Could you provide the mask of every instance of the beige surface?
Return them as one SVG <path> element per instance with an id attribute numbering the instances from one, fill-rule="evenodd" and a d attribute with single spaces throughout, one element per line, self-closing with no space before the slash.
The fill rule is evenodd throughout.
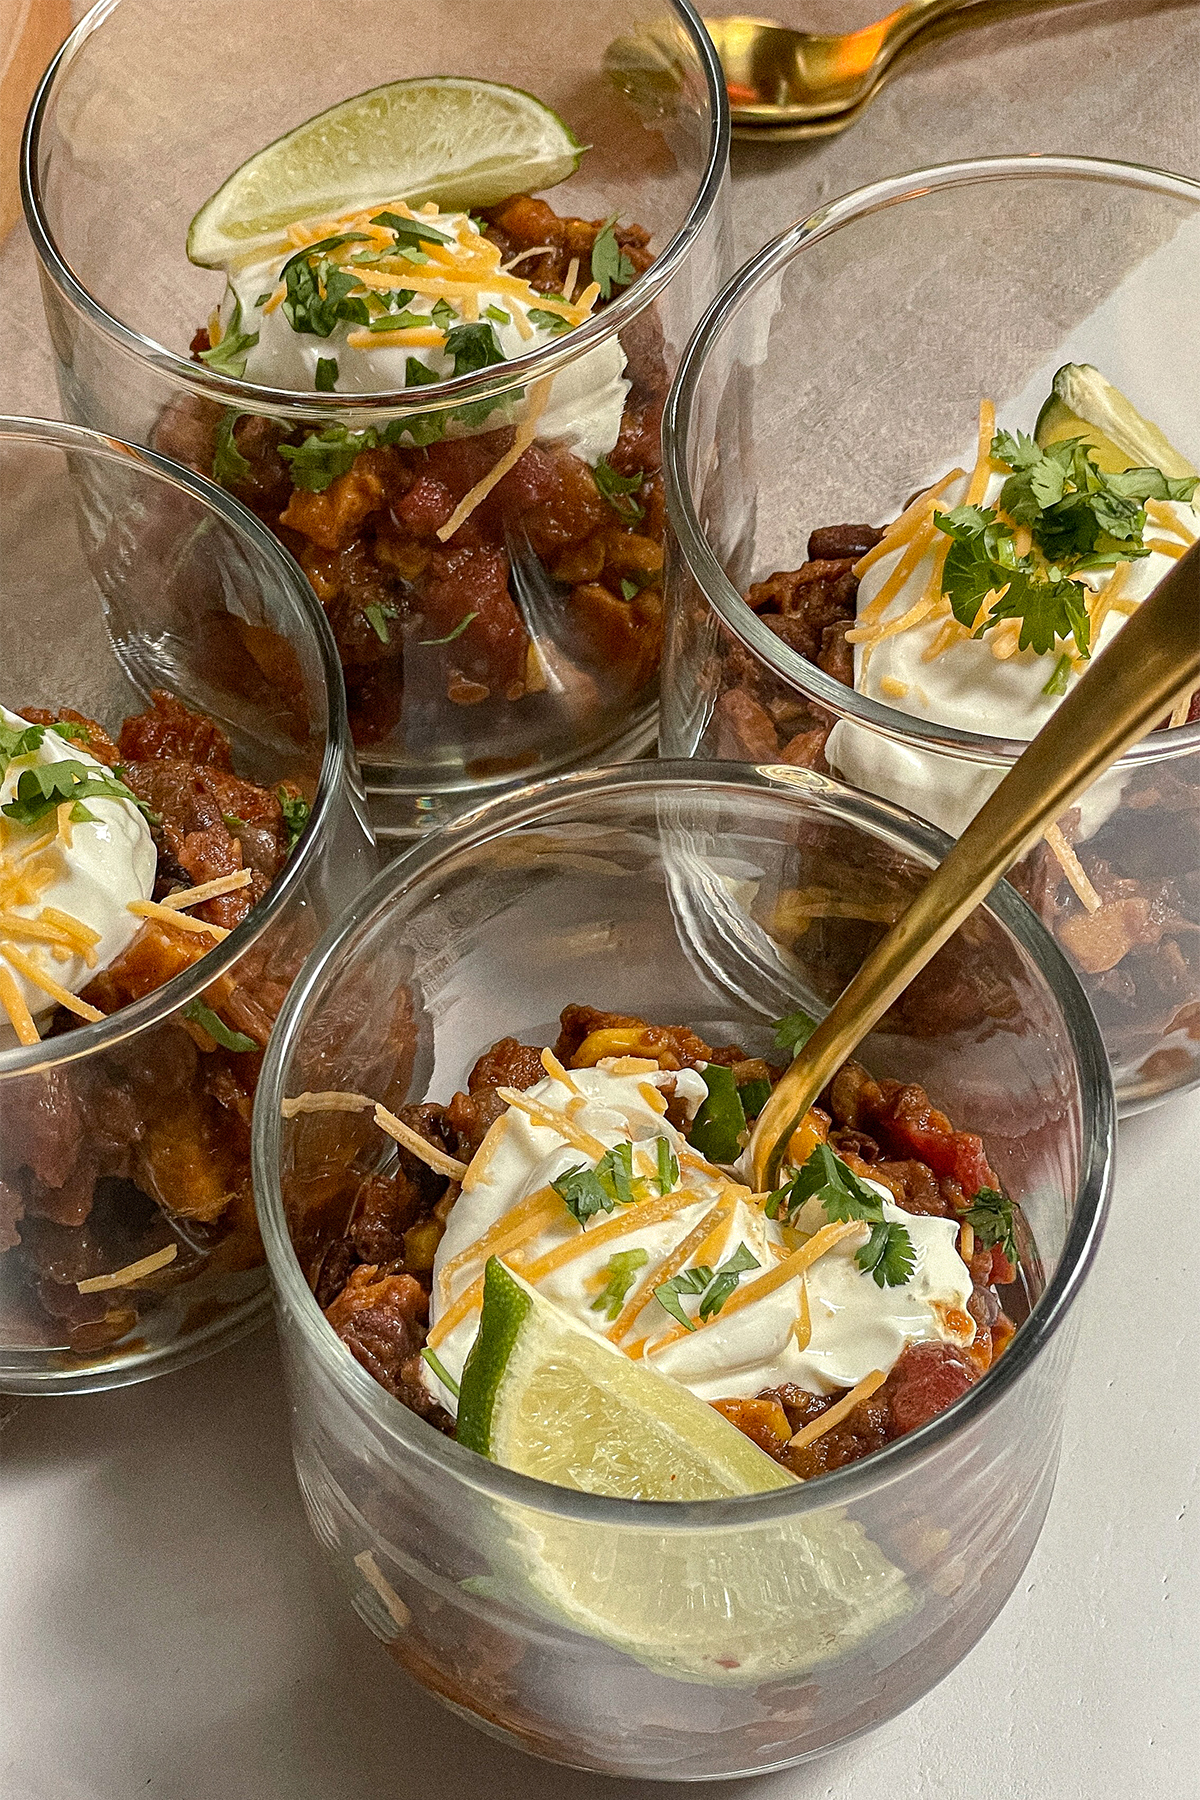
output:
<path id="1" fill-rule="evenodd" d="M 1200 175 L 1200 4 L 1188 0 L 1084 0 L 1037 17 L 1021 16 L 937 44 L 886 88 L 859 123 L 840 137 L 797 146 L 734 146 L 735 245 L 739 259 L 817 204 L 878 176 L 964 156 L 1015 151 L 1067 152 L 1121 158 Z M 35 260 L 23 223 L 0 250 L 0 412 L 57 414 L 58 408 L 37 295 Z M 873 10 L 869 0 L 745 0 L 745 10 L 773 13 L 786 23 L 838 30 L 863 23 Z"/>

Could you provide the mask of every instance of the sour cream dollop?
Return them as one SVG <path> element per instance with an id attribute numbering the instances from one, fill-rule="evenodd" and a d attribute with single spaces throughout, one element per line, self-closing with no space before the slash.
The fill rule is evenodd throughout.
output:
<path id="1" fill-rule="evenodd" d="M 943 624 L 940 619 L 918 624 L 875 643 L 868 658 L 861 643 L 854 646 L 856 690 L 913 717 L 971 732 L 1029 741 L 1052 714 L 1064 696 L 1044 693 L 1058 654 L 1041 655 L 1028 648 L 1000 660 L 994 653 L 994 634 L 955 642 L 935 656 L 930 654 Z M 903 805 L 957 837 L 999 785 L 1008 766 L 977 762 L 899 744 L 843 719 L 832 730 L 825 753 L 832 769 L 851 784 Z M 1099 779 L 1081 799 L 1080 840 L 1092 836 L 1117 807 L 1125 778 L 1114 769 Z M 1129 563 L 1119 591 L 1121 602 L 1141 602 L 1173 566 L 1173 558 L 1159 551 Z M 932 572 L 935 544 L 917 564 L 882 616 L 886 623 L 898 619 L 921 598 Z M 1155 523 L 1147 527 L 1146 538 L 1186 544 L 1195 534 L 1195 515 L 1188 504 L 1167 503 L 1173 528 Z M 903 554 L 903 547 L 874 564 L 861 580 L 857 602 L 860 617 L 883 588 Z M 1093 658 L 1111 642 L 1126 619 L 1122 612 L 1109 611 L 1092 643 Z M 948 488 L 938 504 L 947 511 L 963 502 L 967 489 L 966 476 Z M 1075 577 L 1100 594 L 1113 579 L 1112 571 L 1087 571 Z M 993 474 L 981 504 L 994 507 L 1007 475 Z M 1066 678 L 1065 693 L 1079 677 L 1073 669 Z"/>
<path id="2" fill-rule="evenodd" d="M 218 312 L 223 336 L 233 331 L 258 337 L 245 353 L 243 380 L 302 393 L 317 389 L 319 363 L 337 365 L 329 390 L 343 394 L 393 392 L 420 384 L 411 380 L 410 358 L 439 382 L 456 373 L 454 356 L 442 345 L 392 343 L 356 324 L 339 320 L 328 337 L 293 328 L 286 305 L 276 300 L 285 265 L 297 252 L 290 246 L 264 259 L 227 269 L 227 288 Z M 615 336 L 594 348 L 555 376 L 538 422 L 538 439 L 560 442 L 593 466 L 615 447 L 629 383 L 624 377 L 626 358 Z M 507 275 L 493 287 L 482 285 L 468 297 L 412 293 L 403 310 L 427 330 L 473 323 L 492 332 L 502 360 L 508 360 L 562 339 L 563 323 L 547 306 L 547 298 L 521 282 L 523 295 Z M 413 215 L 446 238 L 449 250 L 466 266 L 474 262 L 488 242 L 469 214 L 434 212 Z M 516 422 L 523 404 L 519 400 L 491 410 L 481 422 L 451 419 L 446 436 L 474 435 Z M 455 278 L 454 267 L 423 261 L 411 264 L 389 256 L 386 267 L 405 288 L 409 279 Z"/>
<path id="3" fill-rule="evenodd" d="M 907 1343 L 930 1341 L 970 1344 L 976 1329 L 966 1307 L 972 1291 L 970 1272 L 957 1253 L 955 1221 L 911 1215 L 893 1205 L 889 1191 L 871 1182 L 883 1199 L 884 1218 L 905 1225 L 914 1249 L 914 1269 L 907 1283 L 883 1288 L 854 1261 L 868 1228 L 845 1239 L 794 1279 L 655 1352 L 655 1343 L 678 1325 L 647 1285 L 648 1299 L 621 1339 L 626 1347 L 644 1339 L 648 1363 L 704 1399 L 748 1398 L 787 1381 L 820 1395 L 852 1387 L 874 1370 L 890 1370 Z M 637 1284 L 654 1273 L 721 1199 L 735 1201 L 715 1243 L 705 1245 L 704 1262 L 714 1268 L 745 1246 L 758 1264 L 741 1275 L 743 1285 L 768 1271 L 803 1242 L 796 1230 L 767 1217 L 747 1189 L 701 1160 L 665 1118 L 662 1090 L 673 1088 L 692 1114 L 708 1092 L 701 1077 L 693 1071 L 620 1073 L 605 1065 L 569 1073 L 570 1086 L 551 1076 L 527 1091 L 525 1101 L 569 1114 L 572 1125 L 609 1148 L 632 1140 L 636 1166 L 655 1167 L 657 1139 L 665 1138 L 679 1162 L 684 1204 L 661 1220 L 639 1227 L 636 1206 L 623 1210 L 629 1229 L 542 1276 L 537 1289 L 599 1337 L 611 1331 L 611 1321 L 595 1305 L 608 1280 L 613 1255 L 644 1250 L 646 1260 L 634 1271 Z M 593 1164 L 558 1130 L 511 1106 L 468 1170 L 435 1259 L 431 1314 L 433 1339 L 439 1319 L 481 1272 L 484 1259 L 468 1253 L 512 1208 L 575 1166 Z M 510 1257 L 516 1268 L 573 1239 L 585 1243 L 602 1214 L 581 1231 L 564 1204 L 558 1217 Z M 479 1311 L 474 1308 L 435 1344 L 441 1364 L 457 1380 L 478 1329 Z M 802 1280 L 806 1282 L 812 1336 L 802 1350 L 798 1338 Z M 423 1375 L 432 1393 L 452 1412 L 455 1398 L 428 1368 Z M 823 1212 L 801 1221 L 810 1234 L 826 1222 Z M 694 1319 L 699 1298 L 685 1295 L 680 1303 Z"/>
<path id="4" fill-rule="evenodd" d="M 53 1012 L 57 1002 L 7 958 L 8 947 L 73 995 L 78 993 L 125 950 L 144 921 L 129 910 L 129 902 L 152 898 L 157 859 L 151 834 L 143 815 L 131 800 L 91 797 L 84 803 L 92 818 L 60 825 L 55 811 L 29 827 L 0 812 L 0 966 L 10 974 L 35 1022 Z M 0 806 L 14 800 L 22 773 L 33 768 L 70 760 L 104 776 L 111 772 L 79 743 L 69 741 L 47 726 L 33 749 L 11 759 L 0 776 Z M 71 932 L 45 916 L 48 909 L 98 935 L 85 951 L 65 942 Z M 0 1048 L 13 1046 L 19 1039 L 6 1014 L 0 1010 Z M 0 705 L 0 722 L 20 733 L 29 722 Z"/>

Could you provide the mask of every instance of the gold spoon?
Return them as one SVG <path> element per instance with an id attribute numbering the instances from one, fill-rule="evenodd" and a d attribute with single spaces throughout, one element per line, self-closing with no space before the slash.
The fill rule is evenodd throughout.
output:
<path id="1" fill-rule="evenodd" d="M 1048 720 L 933 873 L 917 898 L 869 955 L 782 1078 L 759 1117 L 750 1141 L 756 1190 L 773 1188 L 791 1135 L 832 1076 L 902 992 L 1005 873 L 1099 775 L 1200 683 L 1200 543 L 1193 545 L 1131 617 Z"/>
<path id="2" fill-rule="evenodd" d="M 757 137 L 769 127 L 788 131 L 788 136 L 823 135 L 845 128 L 877 91 L 892 60 L 919 34 L 922 44 L 964 27 L 989 22 L 1013 9 L 1012 0 L 911 0 L 884 18 L 853 32 L 831 35 L 797 31 L 770 20 L 744 16 L 709 18 L 704 22 L 723 66 L 734 127 L 755 127 L 744 135 Z M 1040 11 L 1065 2 L 1061 0 L 1015 0 L 1015 10 Z M 828 120 L 819 133 L 811 128 L 817 120 Z M 942 21 L 936 32 L 929 28 Z"/>

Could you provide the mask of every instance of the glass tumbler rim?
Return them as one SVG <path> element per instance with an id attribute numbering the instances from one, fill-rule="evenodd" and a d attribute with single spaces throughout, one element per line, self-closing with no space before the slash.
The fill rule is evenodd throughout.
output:
<path id="1" fill-rule="evenodd" d="M 708 604 L 755 659 L 829 711 L 903 745 L 949 754 L 965 762 L 1014 763 L 1027 746 L 1026 742 L 923 720 L 845 686 L 769 631 L 747 605 L 713 552 L 694 507 L 688 469 L 690 422 L 711 352 L 742 307 L 769 281 L 782 273 L 805 248 L 889 207 L 958 188 L 1010 180 L 1074 179 L 1114 185 L 1192 202 L 1200 216 L 1200 179 L 1120 160 L 1032 152 L 965 159 L 903 172 L 852 189 L 790 225 L 746 261 L 711 303 L 684 350 L 663 413 L 663 466 L 666 506 L 679 551 Z M 1200 749 L 1200 721 L 1147 736 L 1120 757 L 1117 768 L 1149 765 Z"/>
<path id="2" fill-rule="evenodd" d="M 121 349 L 175 383 L 224 406 L 251 413 L 290 414 L 299 422 L 330 425 L 364 422 L 373 415 L 429 414 L 510 391 L 516 378 L 521 384 L 561 371 L 597 345 L 612 338 L 656 301 L 687 257 L 715 205 L 727 169 L 730 135 L 728 100 L 717 52 L 690 0 L 665 0 L 686 31 L 703 71 L 712 113 L 704 170 L 683 222 L 640 280 L 559 343 L 553 342 L 478 372 L 395 393 L 300 393 L 239 380 L 179 355 L 122 322 L 96 300 L 60 250 L 44 208 L 38 164 L 42 130 L 59 83 L 90 36 L 116 11 L 122 0 L 97 0 L 63 43 L 43 75 L 25 120 L 20 153 L 20 186 L 25 217 L 41 266 L 66 301 Z"/>
<path id="3" fill-rule="evenodd" d="M 617 1499 L 561 1488 L 490 1462 L 441 1434 L 378 1384 L 331 1331 L 301 1271 L 287 1228 L 279 1177 L 282 1100 L 294 1042 L 343 950 L 398 897 L 429 881 L 464 849 L 569 809 L 574 799 L 655 789 L 737 789 L 786 799 L 787 789 L 800 790 L 842 822 L 890 839 L 930 866 L 941 860 L 953 840 L 895 804 L 856 791 L 831 777 L 787 766 L 678 760 L 624 764 L 558 775 L 481 803 L 388 864 L 317 944 L 290 989 L 267 1047 L 255 1101 L 252 1131 L 254 1192 L 259 1224 L 277 1297 L 295 1320 L 309 1354 L 347 1405 L 354 1405 L 405 1458 L 419 1458 L 431 1477 L 557 1517 L 622 1526 L 644 1524 L 653 1531 L 742 1528 L 851 1501 L 884 1486 L 940 1449 L 960 1428 L 983 1416 L 1021 1376 L 1063 1322 L 1080 1289 L 1102 1234 L 1112 1180 L 1115 1110 L 1109 1066 L 1093 1015 L 1072 968 L 1038 918 L 1007 882 L 999 883 L 984 904 L 1035 963 L 1063 1016 L 1079 1077 L 1084 1126 L 1079 1181 L 1063 1251 L 1053 1275 L 1003 1357 L 947 1411 L 866 1459 L 823 1476 L 818 1487 L 808 1484 L 725 1500 L 684 1502 Z"/>
<path id="4" fill-rule="evenodd" d="M 326 738 L 308 825 L 271 889 L 229 936 L 197 962 L 139 1000 L 96 1022 L 83 1022 L 63 1036 L 0 1051 L 0 1081 L 60 1067 L 100 1053 L 159 1024 L 204 992 L 221 973 L 235 964 L 272 924 L 290 901 L 333 828 L 332 810 L 351 763 L 352 753 L 341 672 L 331 628 L 298 564 L 252 512 L 214 483 L 153 450 L 84 427 L 30 417 L 0 416 L 0 448 L 8 440 L 23 440 L 66 452 L 84 453 L 115 463 L 132 459 L 200 503 L 275 566 L 279 587 L 289 596 L 316 643 L 327 700 Z"/>

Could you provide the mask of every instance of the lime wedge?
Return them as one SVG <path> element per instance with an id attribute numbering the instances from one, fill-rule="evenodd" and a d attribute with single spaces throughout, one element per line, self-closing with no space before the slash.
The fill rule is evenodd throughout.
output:
<path id="1" fill-rule="evenodd" d="M 456 1434 L 459 1441 L 511 1469 L 569 1488 L 621 1498 L 699 1500 L 755 1493 L 791 1484 L 794 1478 L 719 1414 L 680 1385 L 638 1363 L 582 1327 L 493 1257 L 486 1266 L 481 1326 L 463 1373 Z"/>
<path id="2" fill-rule="evenodd" d="M 1160 429 L 1142 416 L 1129 400 L 1090 364 L 1066 364 L 1055 373 L 1051 393 L 1041 409 L 1035 428 L 1035 441 L 1043 448 L 1065 439 L 1082 438 L 1092 450 L 1097 465 L 1104 473 L 1118 473 L 1133 467 L 1155 467 L 1168 477 L 1196 476 L 1197 470 L 1172 446 Z"/>
<path id="3" fill-rule="evenodd" d="M 290 224 L 302 219 L 328 217 L 401 199 L 413 206 L 434 199 L 445 211 L 490 206 L 513 194 L 550 188 L 573 174 L 585 149 L 562 120 L 535 97 L 514 87 L 463 77 L 424 77 L 390 83 L 344 101 L 300 125 L 250 158 L 202 206 L 188 227 L 187 254 L 192 263 L 217 268 L 271 247 Z"/>
<path id="4" fill-rule="evenodd" d="M 845 1509 L 831 1506 L 763 1520 L 726 1517 L 708 1529 L 682 1519 L 677 1530 L 630 1510 L 627 1519 L 589 1520 L 548 1516 L 542 1509 L 505 1499 L 494 1502 L 498 1533 L 479 1533 L 491 1573 L 471 1578 L 471 1590 L 533 1611 L 673 1679 L 712 1687 L 797 1678 L 891 1629 L 919 1604 L 903 1572 Z M 799 1484 L 722 1417 L 686 1390 L 597 1339 L 494 1258 L 487 1265 L 481 1327 L 462 1377 L 457 1434 L 459 1441 L 514 1469 L 566 1487 L 625 1499 L 720 1499 Z"/>

